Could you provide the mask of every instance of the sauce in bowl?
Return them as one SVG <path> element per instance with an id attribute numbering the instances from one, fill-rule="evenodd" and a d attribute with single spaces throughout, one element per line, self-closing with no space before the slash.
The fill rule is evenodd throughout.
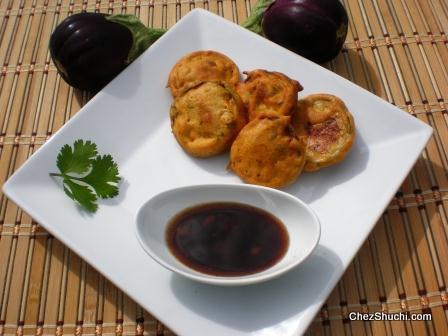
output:
<path id="1" fill-rule="evenodd" d="M 287 230 L 284 224 L 270 213 L 259 208 L 244 204 L 231 202 L 216 202 L 198 205 L 186 209 L 175 215 L 168 225 L 166 231 L 166 239 L 168 247 L 174 256 L 185 265 L 197 271 L 211 275 L 224 276 L 237 276 L 253 274 L 264 270 L 276 264 L 287 253 L 289 242 L 289 238 Z"/>

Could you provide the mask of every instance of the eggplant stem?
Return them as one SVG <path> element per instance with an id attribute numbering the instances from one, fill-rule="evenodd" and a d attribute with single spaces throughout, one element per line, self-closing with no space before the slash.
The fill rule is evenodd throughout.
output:
<path id="1" fill-rule="evenodd" d="M 127 62 L 128 64 L 132 62 L 154 43 L 158 39 L 168 30 L 160 28 L 150 28 L 145 26 L 136 16 L 128 14 L 117 14 L 110 16 L 106 17 L 107 20 L 123 25 L 131 31 L 133 37 L 133 41 L 131 49 L 129 52 Z"/>
<path id="2" fill-rule="evenodd" d="M 258 0 L 257 2 L 251 10 L 251 12 L 244 22 L 242 22 L 241 26 L 257 34 L 263 35 L 262 26 L 262 22 L 263 16 L 266 10 L 275 0 Z"/>

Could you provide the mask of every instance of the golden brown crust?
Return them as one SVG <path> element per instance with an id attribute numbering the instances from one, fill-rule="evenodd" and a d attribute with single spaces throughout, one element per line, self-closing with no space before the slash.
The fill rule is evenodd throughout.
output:
<path id="1" fill-rule="evenodd" d="M 231 148 L 229 168 L 233 170 L 244 182 L 278 188 L 286 186 L 294 182 L 301 172 L 305 163 L 306 138 L 300 137 L 295 137 L 294 133 L 290 125 L 290 116 L 268 116 L 255 119 L 249 122 L 241 131 L 235 140 Z"/>
<path id="2" fill-rule="evenodd" d="M 223 83 L 209 82 L 204 82 L 184 93 L 182 96 L 175 98 L 170 111 L 171 124 L 173 133 L 179 143 L 185 151 L 194 156 L 201 157 L 207 157 L 221 153 L 229 149 L 233 141 L 246 122 L 244 107 L 238 95 L 230 88 Z"/>
<path id="3" fill-rule="evenodd" d="M 243 83 L 239 83 L 237 87 L 237 91 L 244 103 L 248 112 L 249 120 L 265 115 L 272 115 L 279 116 L 290 115 L 296 104 L 298 92 L 302 90 L 301 85 L 296 81 L 279 72 L 273 72 L 260 69 L 244 73 L 248 76 Z"/>
<path id="4" fill-rule="evenodd" d="M 346 156 L 353 144 L 355 137 L 355 125 L 353 117 L 346 107 L 342 100 L 332 94 L 312 94 L 298 101 L 296 111 L 293 116 L 292 120 L 292 124 L 296 133 L 301 136 L 308 136 L 308 146 L 306 152 L 306 158 L 305 171 L 315 171 L 339 162 Z"/>
<path id="5" fill-rule="evenodd" d="M 174 97 L 178 97 L 189 89 L 196 86 L 200 83 L 206 81 L 214 81 L 225 82 L 234 88 L 239 81 L 239 70 L 236 64 L 227 56 L 215 51 L 197 51 L 189 54 L 181 58 L 174 66 L 170 72 L 167 85 L 170 89 Z"/>

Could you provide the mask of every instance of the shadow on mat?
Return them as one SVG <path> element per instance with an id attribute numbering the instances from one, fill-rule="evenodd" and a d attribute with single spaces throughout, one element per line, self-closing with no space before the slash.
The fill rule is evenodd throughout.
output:
<path id="1" fill-rule="evenodd" d="M 382 270 L 391 272 L 393 269 L 395 282 L 385 282 L 385 293 L 388 298 L 408 297 L 412 296 L 419 297 L 423 293 L 438 292 L 444 284 L 438 275 L 443 274 L 445 266 L 443 260 L 437 252 L 443 250 L 446 245 L 446 234 L 443 223 L 447 219 L 439 191 L 447 188 L 447 170 L 437 162 L 420 157 L 397 194 L 398 209 L 392 208 L 388 209 L 383 216 L 384 220 L 383 226 L 375 236 L 376 244 L 380 238 L 386 240 L 383 233 L 387 236 L 387 242 L 383 242 L 383 246 L 387 246 L 391 262 L 387 264 L 381 262 Z M 428 156 L 431 156 L 431 152 L 427 151 Z M 413 292 L 411 288 L 416 288 Z"/>

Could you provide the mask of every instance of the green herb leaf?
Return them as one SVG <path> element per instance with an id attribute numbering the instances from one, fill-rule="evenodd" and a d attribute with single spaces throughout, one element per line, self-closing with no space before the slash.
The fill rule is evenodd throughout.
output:
<path id="1" fill-rule="evenodd" d="M 113 160 L 113 158 L 109 155 L 102 156 L 97 156 L 92 162 L 92 169 L 89 174 L 80 179 L 84 182 L 90 185 L 95 191 L 98 196 L 102 198 L 111 198 L 118 195 L 118 189 L 117 184 L 120 180 L 117 164 Z"/>
<path id="2" fill-rule="evenodd" d="M 75 173 L 80 174 L 85 173 L 88 169 L 90 165 L 91 160 L 97 156 L 97 146 L 90 141 L 76 140 L 73 145 L 73 149 L 67 144 L 62 147 L 60 152 L 57 158 L 57 166 L 63 174 L 71 173 Z"/>
<path id="3" fill-rule="evenodd" d="M 96 204 L 97 197 L 88 186 L 79 184 L 75 182 L 69 178 L 63 178 L 64 189 L 65 193 L 71 198 L 78 203 L 88 211 L 91 212 L 95 212 L 99 206 Z"/>
<path id="4" fill-rule="evenodd" d="M 111 198 L 116 196 L 119 192 L 118 184 L 121 179 L 119 175 L 118 167 L 111 155 L 98 155 L 96 144 L 90 141 L 76 140 L 71 148 L 67 143 L 62 147 L 57 157 L 57 163 L 60 173 L 50 173 L 50 176 L 62 177 L 64 191 L 68 196 L 89 212 L 95 212 L 98 207 L 96 202 L 98 198 Z"/>

